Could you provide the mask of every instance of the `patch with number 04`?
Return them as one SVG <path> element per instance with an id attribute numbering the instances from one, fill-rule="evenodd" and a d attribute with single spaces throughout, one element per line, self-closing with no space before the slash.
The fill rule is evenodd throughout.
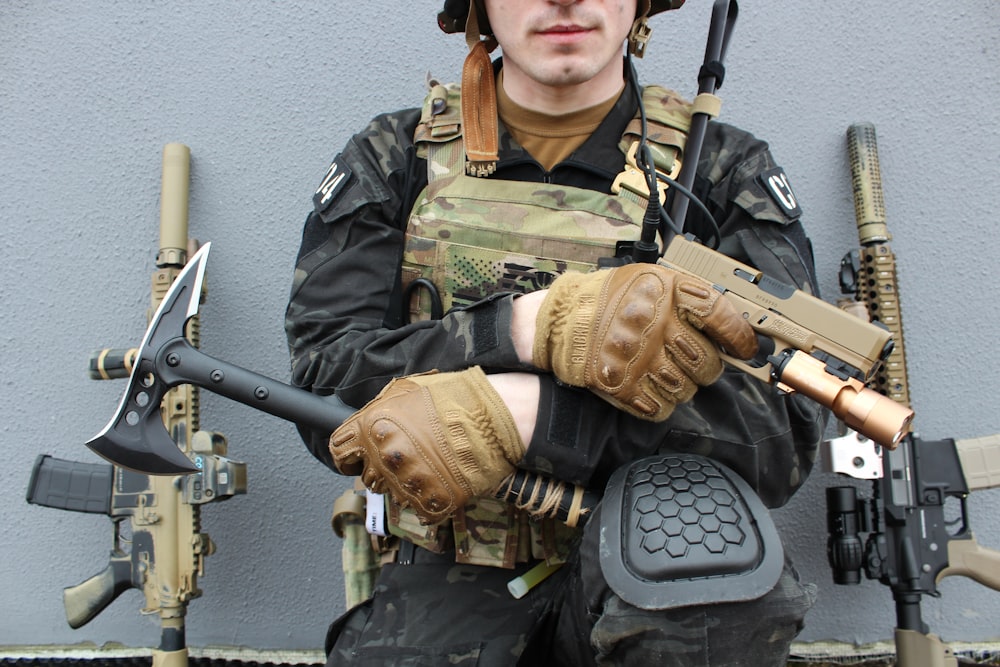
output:
<path id="1" fill-rule="evenodd" d="M 319 187 L 314 194 L 313 199 L 315 210 L 320 213 L 326 210 L 351 179 L 352 173 L 339 154 L 333 161 Z"/>

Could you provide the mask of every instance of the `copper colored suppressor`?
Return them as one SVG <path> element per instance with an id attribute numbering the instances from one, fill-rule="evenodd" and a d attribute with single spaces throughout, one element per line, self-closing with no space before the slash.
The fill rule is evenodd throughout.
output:
<path id="1" fill-rule="evenodd" d="M 909 430 L 914 414 L 912 410 L 865 386 L 861 381 L 850 377 L 842 378 L 827 371 L 823 362 L 803 352 L 787 350 L 779 355 L 770 359 L 775 379 L 792 390 L 799 392 L 833 411 L 835 416 L 855 431 L 889 449 L 895 449 Z"/>

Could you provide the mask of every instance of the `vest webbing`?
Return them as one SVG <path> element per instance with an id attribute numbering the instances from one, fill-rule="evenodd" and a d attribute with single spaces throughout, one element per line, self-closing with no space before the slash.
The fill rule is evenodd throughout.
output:
<path id="1" fill-rule="evenodd" d="M 564 271 L 592 271 L 600 258 L 614 256 L 617 242 L 638 240 L 647 203 L 644 196 L 625 187 L 613 195 L 571 186 L 467 176 L 461 128 L 461 95 L 458 85 L 435 85 L 426 99 L 415 137 L 419 155 L 427 159 L 428 185 L 416 200 L 408 222 L 403 258 L 402 280 L 403 294 L 415 278 L 429 279 L 436 287 L 444 310 L 469 305 L 495 292 L 527 292 L 545 287 Z M 563 562 L 576 531 L 552 519 L 532 523 L 511 505 L 491 498 L 475 498 L 450 521 L 438 526 L 421 526 L 409 511 L 390 505 L 389 528 L 392 533 L 433 551 L 441 551 L 454 539 L 457 561 L 505 568 L 530 558 L 542 558 L 551 564 Z M 678 171 L 690 125 L 691 104 L 665 88 L 650 86 L 642 89 L 647 121 L 647 138 L 658 170 L 670 174 Z M 410 320 L 430 318 L 432 300 L 426 289 L 416 289 L 410 297 Z M 642 134 L 638 116 L 629 123 L 620 140 L 623 170 L 627 172 L 626 155 Z"/>
<path id="2" fill-rule="evenodd" d="M 499 290 L 524 292 L 545 287 L 559 272 L 592 270 L 599 258 L 613 256 L 618 241 L 636 241 L 647 204 L 644 196 L 626 187 L 615 195 L 570 186 L 475 177 L 465 174 L 465 154 L 462 140 L 459 86 L 438 84 L 428 94 L 415 136 L 419 156 L 427 158 L 428 185 L 416 200 L 409 218 L 403 261 L 403 287 L 419 276 L 433 281 L 440 293 L 444 310 L 471 304 Z M 691 103 L 663 87 L 649 86 L 642 90 L 647 119 L 647 139 L 659 172 L 677 173 L 691 120 Z M 623 172 L 632 169 L 625 164 L 625 156 L 641 136 L 639 117 L 630 121 L 618 143 L 623 155 Z M 410 306 L 413 321 L 430 315 L 430 295 L 418 290 Z"/>

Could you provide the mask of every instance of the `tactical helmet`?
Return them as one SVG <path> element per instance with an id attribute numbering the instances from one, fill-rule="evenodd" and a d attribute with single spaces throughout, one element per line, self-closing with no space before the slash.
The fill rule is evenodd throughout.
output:
<path id="1" fill-rule="evenodd" d="M 443 9 L 438 15 L 438 26 L 445 32 L 450 34 L 464 31 L 470 0 L 445 0 Z M 651 16 L 664 11 L 680 8 L 686 0 L 639 0 L 638 5 L 637 16 Z M 490 31 L 483 6 L 483 0 L 477 0 L 481 33 L 489 35 Z"/>

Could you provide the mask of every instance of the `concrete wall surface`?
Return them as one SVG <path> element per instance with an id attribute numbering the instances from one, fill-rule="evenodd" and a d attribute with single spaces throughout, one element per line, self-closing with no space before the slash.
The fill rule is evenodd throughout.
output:
<path id="1" fill-rule="evenodd" d="M 375 113 L 421 103 L 426 75 L 456 80 L 466 48 L 461 36 L 444 36 L 435 25 L 439 3 L 271 2 L 87 2 L 7 0 L 0 4 L 0 357 L 0 444 L 5 457 L 0 473 L 0 605 L 0 646 L 115 642 L 140 648 L 158 643 L 158 619 L 140 614 L 142 595 L 130 590 L 84 628 L 68 628 L 60 592 L 104 568 L 112 545 L 109 519 L 29 505 L 24 500 L 29 474 L 38 453 L 97 463 L 83 443 L 104 426 L 116 408 L 125 383 L 91 381 L 85 371 L 91 350 L 137 344 L 143 333 L 158 230 L 161 149 L 169 141 L 191 147 L 190 235 L 213 244 L 202 324 L 203 351 L 284 381 L 289 376 L 282 319 L 303 220 L 330 159 Z M 722 117 L 765 138 L 793 180 L 814 245 L 824 298 L 836 299 L 839 259 L 858 245 L 845 140 L 848 125 L 865 120 L 877 126 L 888 220 L 899 265 L 912 400 L 924 438 L 969 438 L 1000 432 L 996 386 L 1000 373 L 995 337 L 1000 325 L 995 216 L 1000 151 L 1000 4 L 985 0 L 921 3 L 887 0 L 875 3 L 745 2 L 727 55 Z M 320 649 L 328 623 L 344 608 L 340 545 L 329 527 L 331 505 L 346 483 L 312 460 L 290 424 L 203 391 L 202 426 L 228 436 L 231 457 L 248 463 L 249 494 L 203 509 L 204 528 L 218 545 L 200 582 L 205 592 L 188 610 L 188 643 L 272 649 Z M 860 644 L 891 639 L 895 613 L 889 589 L 874 581 L 850 588 L 833 585 L 826 559 L 825 488 L 841 480 L 817 471 L 803 490 L 775 516 L 804 578 L 819 585 L 819 598 L 799 639 Z M 690 0 L 682 10 L 654 18 L 649 56 L 637 64 L 641 78 L 694 95 L 711 8 L 706 0 Z M 956 576 L 941 583 L 942 597 L 924 601 L 924 620 L 948 642 L 1000 642 L 1000 593 Z M 979 543 L 1000 549 L 999 490 L 974 493 L 967 505 Z"/>

